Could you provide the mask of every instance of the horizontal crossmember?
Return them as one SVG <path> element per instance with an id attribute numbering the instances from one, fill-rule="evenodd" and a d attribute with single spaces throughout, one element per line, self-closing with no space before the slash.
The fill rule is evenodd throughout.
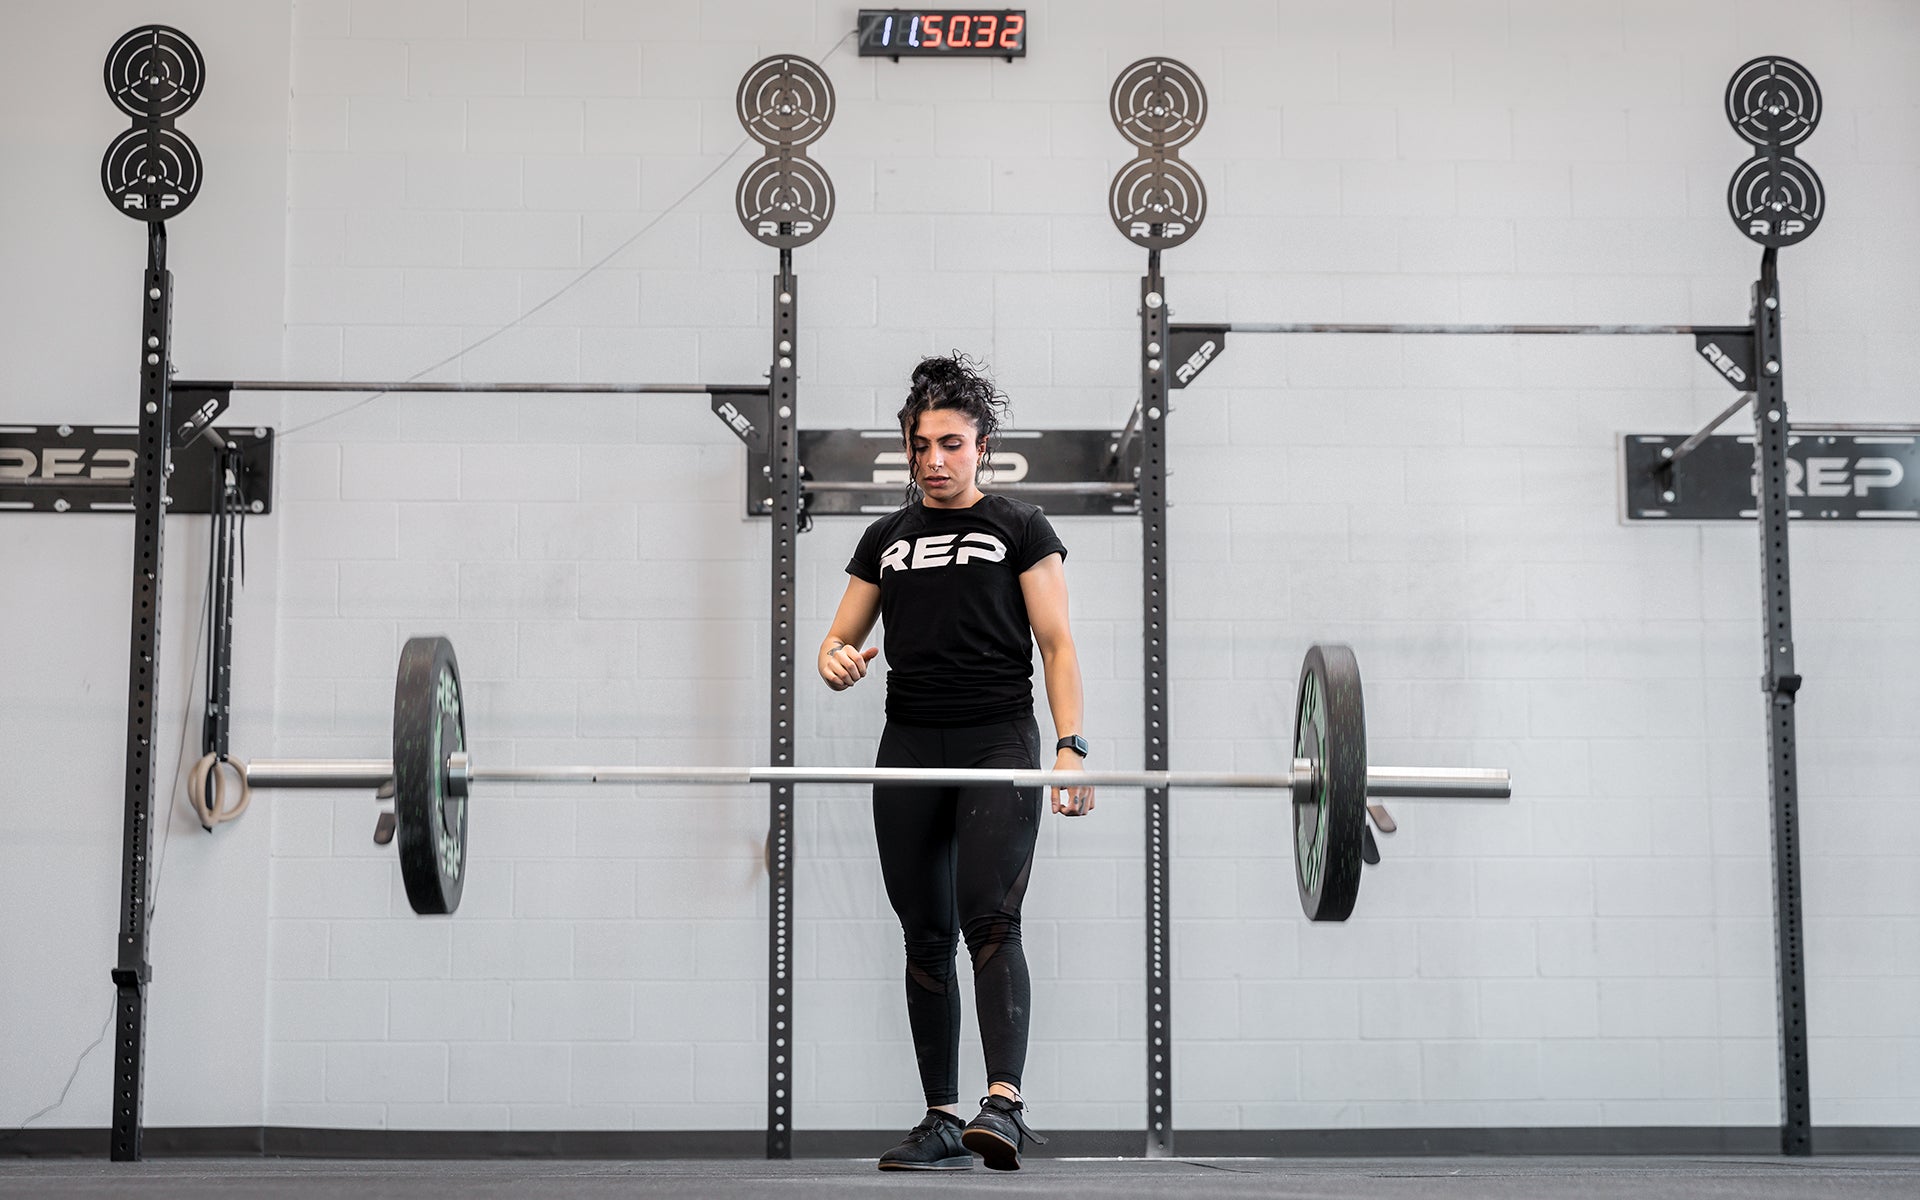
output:
<path id="1" fill-rule="evenodd" d="M 996 482 L 988 479 L 981 485 L 990 491 L 1014 494 L 1097 495 L 1132 496 L 1137 495 L 1138 487 L 1133 483 L 1060 481 L 1034 481 Z M 841 492 L 898 492 L 904 484 L 853 480 L 802 480 L 802 491 Z"/>
<path id="2" fill-rule="evenodd" d="M 1729 336 L 1752 332 L 1748 326 L 1717 326 L 1682 324 L 1502 324 L 1480 323 L 1235 323 L 1220 324 L 1175 324 L 1170 332 L 1221 330 L 1231 333 L 1260 334 L 1313 334 L 1512 335 L 1705 335 Z"/>
<path id="3" fill-rule="evenodd" d="M 653 394 L 674 395 L 766 393 L 766 384 L 646 383 L 594 383 L 434 381 L 364 381 L 285 380 L 177 381 L 173 383 L 174 390 L 202 390 L 257 393 L 292 392 L 363 393 L 493 393 L 516 394 Z"/>

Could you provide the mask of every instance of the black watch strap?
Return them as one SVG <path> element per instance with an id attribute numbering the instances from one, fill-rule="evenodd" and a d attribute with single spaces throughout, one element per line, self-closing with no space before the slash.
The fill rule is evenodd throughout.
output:
<path id="1" fill-rule="evenodd" d="M 1056 744 L 1056 751 L 1063 750 L 1071 750 L 1084 760 L 1089 755 L 1090 747 L 1085 738 L 1078 734 L 1061 737 Z"/>

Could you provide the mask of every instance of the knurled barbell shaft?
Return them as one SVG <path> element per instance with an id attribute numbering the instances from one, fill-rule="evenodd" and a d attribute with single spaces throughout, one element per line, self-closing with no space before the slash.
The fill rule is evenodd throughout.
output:
<path id="1" fill-rule="evenodd" d="M 1288 789 L 1311 773 L 1311 763 L 1297 759 L 1288 773 L 1271 774 L 1177 771 L 1082 771 L 828 767 L 474 766 L 458 753 L 449 757 L 450 774 L 474 784 L 733 785 L 787 783 L 981 785 L 1176 788 Z M 1505 769 L 1373 766 L 1368 769 L 1368 795 L 1414 799 L 1509 799 L 1511 792 L 1509 773 Z M 251 761 L 243 769 L 252 788 L 308 788 L 377 789 L 392 778 L 392 765 L 386 760 L 287 759 Z"/>

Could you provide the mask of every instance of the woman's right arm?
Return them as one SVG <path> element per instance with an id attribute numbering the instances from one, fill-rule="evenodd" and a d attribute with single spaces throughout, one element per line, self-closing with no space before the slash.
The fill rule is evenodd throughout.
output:
<path id="1" fill-rule="evenodd" d="M 823 680 L 835 691 L 846 690 L 865 676 L 870 662 L 878 653 L 878 647 L 859 649 L 879 619 L 880 587 L 854 576 L 849 576 L 848 585 L 817 657 L 817 668 Z"/>

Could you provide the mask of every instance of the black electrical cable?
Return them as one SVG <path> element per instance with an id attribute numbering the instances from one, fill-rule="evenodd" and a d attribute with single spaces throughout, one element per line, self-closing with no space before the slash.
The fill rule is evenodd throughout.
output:
<path id="1" fill-rule="evenodd" d="M 716 165 L 638 230 L 552 293 L 518 316 L 451 354 L 407 377 L 405 382 L 415 382 L 452 363 L 517 327 L 556 301 L 603 268 L 688 200 L 740 154 L 742 149 L 753 143 L 752 137 L 743 137 Z M 312 420 L 283 429 L 278 436 L 283 440 L 357 410 L 390 393 L 383 391 L 376 391 L 345 407 Z M 840 50 L 858 31 L 850 30 L 821 57 L 822 64 Z"/>
<path id="2" fill-rule="evenodd" d="M 188 676 L 188 693 L 185 699 L 181 732 L 171 779 L 166 821 L 149 888 L 149 903 L 147 909 L 147 925 L 150 932 L 157 914 L 160 882 L 181 785 L 180 774 L 192 721 L 194 682 L 200 672 L 196 670 Z M 42 1117 L 59 1109 L 64 1103 L 87 1057 L 102 1044 L 111 1026 L 118 999 L 116 994 L 110 1001 L 108 1011 L 97 1036 L 77 1057 L 56 1100 L 23 1119 L 17 1127 L 23 1129 Z M 194 650 L 187 660 L 197 667 L 204 636 L 211 596 L 211 578 L 203 594 Z"/>

